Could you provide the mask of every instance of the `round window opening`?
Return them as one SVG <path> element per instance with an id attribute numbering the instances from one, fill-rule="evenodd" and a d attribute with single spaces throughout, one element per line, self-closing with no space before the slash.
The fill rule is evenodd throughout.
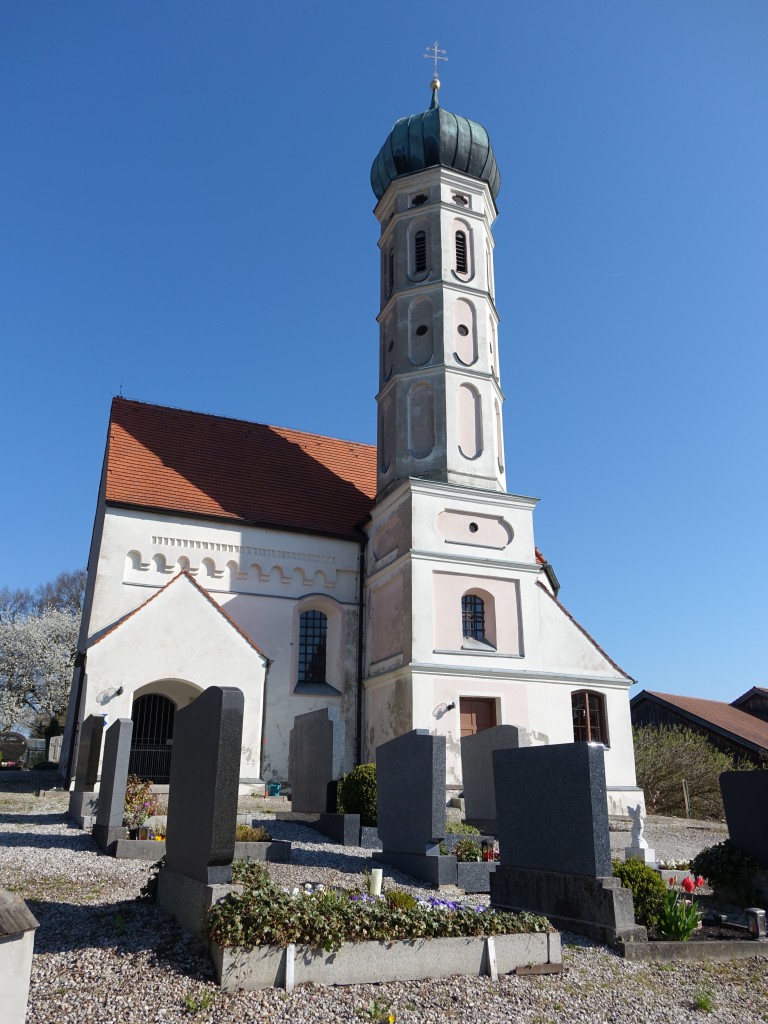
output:
<path id="1" fill-rule="evenodd" d="M 466 325 L 460 324 L 457 329 L 459 336 L 465 337 L 468 335 L 469 331 Z"/>
<path id="2" fill-rule="evenodd" d="M 469 530 L 472 534 L 477 532 L 479 528 L 477 523 L 475 522 L 470 522 L 469 526 Z"/>
<path id="3" fill-rule="evenodd" d="M 422 336 L 426 334 L 429 328 L 425 325 L 419 325 L 416 329 L 416 336 Z"/>

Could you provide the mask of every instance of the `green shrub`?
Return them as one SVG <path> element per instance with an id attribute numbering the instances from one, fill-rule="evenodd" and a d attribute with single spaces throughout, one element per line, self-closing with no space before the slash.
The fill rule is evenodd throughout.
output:
<path id="1" fill-rule="evenodd" d="M 448 821 L 446 827 L 446 834 L 471 835 L 480 835 L 481 833 L 479 829 L 464 822 L 454 821 Z"/>
<path id="2" fill-rule="evenodd" d="M 482 851 L 480 845 L 471 838 L 467 837 L 459 840 L 454 849 L 454 853 L 458 861 L 463 862 L 478 862 L 482 860 Z"/>
<path id="3" fill-rule="evenodd" d="M 268 895 L 280 891 L 278 887 L 270 875 L 265 864 L 261 862 L 246 860 L 234 860 L 232 866 L 232 878 L 234 883 L 243 885 L 246 892 L 258 892 Z"/>
<path id="4" fill-rule="evenodd" d="M 745 906 L 755 902 L 758 898 L 754 883 L 755 874 L 761 869 L 758 864 L 742 852 L 728 839 L 721 843 L 707 848 L 694 857 L 691 862 L 691 873 L 703 876 L 721 899 L 740 903 Z"/>
<path id="5" fill-rule="evenodd" d="M 54 770 L 58 769 L 59 765 L 58 762 L 55 762 L 43 760 L 44 761 L 39 761 L 32 766 L 32 770 L 46 770 L 44 771 Z"/>
<path id="6" fill-rule="evenodd" d="M 358 766 L 340 780 L 337 792 L 337 812 L 342 813 L 359 814 L 361 825 L 366 826 L 377 826 L 377 802 L 376 769 L 375 764 L 364 764 Z"/>
<path id="7" fill-rule="evenodd" d="M 683 781 L 687 781 L 692 816 L 701 819 L 720 819 L 724 816 L 719 784 L 720 773 L 734 769 L 747 770 L 755 767 L 750 763 L 734 764 L 734 759 L 711 745 L 705 736 L 685 728 L 644 726 L 633 730 L 637 785 L 645 791 L 647 813 L 677 816 L 686 816 Z"/>
<path id="8" fill-rule="evenodd" d="M 661 918 L 666 909 L 667 888 L 658 873 L 648 866 L 635 858 L 631 858 L 624 862 L 613 860 L 613 876 L 619 878 L 622 887 L 632 890 L 636 923 L 646 927 L 651 931 L 656 932 Z"/>
<path id="9" fill-rule="evenodd" d="M 398 889 L 391 889 L 384 894 L 387 904 L 391 909 L 412 910 L 417 904 L 417 899 L 410 893 L 404 890 Z"/>
<path id="10" fill-rule="evenodd" d="M 235 838 L 237 842 L 269 842 L 272 838 L 266 828 L 262 826 L 254 827 L 243 824 L 237 824 L 235 832 Z"/>

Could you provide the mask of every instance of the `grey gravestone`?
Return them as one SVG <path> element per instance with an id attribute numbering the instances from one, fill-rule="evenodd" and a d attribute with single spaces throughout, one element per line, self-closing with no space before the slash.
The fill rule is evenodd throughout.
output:
<path id="1" fill-rule="evenodd" d="M 106 731 L 98 807 L 93 833 L 94 837 L 103 850 L 111 852 L 117 840 L 125 838 L 123 819 L 133 725 L 132 719 L 121 718 L 115 721 Z"/>
<path id="2" fill-rule="evenodd" d="M 234 850 L 241 751 L 244 699 L 243 691 L 232 687 L 211 687 L 175 715 L 173 752 L 171 761 L 166 849 L 166 868 L 204 884 L 231 881 L 231 866 Z"/>
<path id="3" fill-rule="evenodd" d="M 90 715 L 83 722 L 80 728 L 74 788 L 69 797 L 69 816 L 82 828 L 91 828 L 98 805 L 97 797 L 95 794 L 104 728 L 104 717 L 100 715 Z"/>
<path id="4" fill-rule="evenodd" d="M 94 792 L 98 777 L 98 772 L 104 728 L 104 717 L 100 715 L 90 715 L 84 721 L 81 727 L 78 749 L 74 790 L 82 792 Z"/>
<path id="5" fill-rule="evenodd" d="M 444 736 L 433 736 L 426 730 L 413 730 L 378 747 L 376 753 L 378 831 L 382 847 L 382 854 L 374 853 L 375 858 L 435 884 L 456 884 L 456 861 L 454 856 L 440 857 L 439 844 L 444 837 L 446 829 L 446 752 Z"/>
<path id="6" fill-rule="evenodd" d="M 514 749 L 531 746 L 531 735 L 527 729 L 512 725 L 499 725 L 461 738 L 461 756 L 464 805 L 464 818 L 467 823 L 495 835 L 497 818 L 492 756 L 494 749 Z"/>
<path id="7" fill-rule="evenodd" d="M 24 758 L 28 750 L 28 745 L 26 740 L 21 734 L 14 732 L 4 732 L 0 734 L 0 762 L 20 767 L 20 763 Z"/>
<path id="8" fill-rule="evenodd" d="M 336 808 L 328 808 L 328 785 L 340 778 L 343 772 L 344 742 L 344 724 L 340 721 L 338 708 L 333 707 L 296 716 L 290 733 L 289 754 L 289 779 L 291 786 L 291 807 L 293 812 L 306 813 L 324 813 L 329 810 L 335 812 Z"/>
<path id="9" fill-rule="evenodd" d="M 768 868 L 768 771 L 733 771 L 720 774 L 720 785 L 730 840 L 739 849 L 754 860 L 763 868 Z"/>
<path id="10" fill-rule="evenodd" d="M 501 864 L 596 877 L 609 877 L 612 873 L 603 746 L 585 743 L 569 743 L 546 746 L 494 751 L 493 758 Z"/>
<path id="11" fill-rule="evenodd" d="M 600 941 L 641 940 L 646 937 L 645 929 L 635 924 L 631 891 L 622 888 L 612 872 L 603 746 L 595 744 L 577 743 L 494 751 L 493 758 L 501 862 L 489 881 L 493 905 L 544 914 L 560 927 L 590 935 Z"/>

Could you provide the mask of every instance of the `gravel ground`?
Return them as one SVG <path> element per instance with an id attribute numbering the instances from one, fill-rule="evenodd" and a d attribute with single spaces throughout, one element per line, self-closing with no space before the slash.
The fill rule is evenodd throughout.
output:
<path id="1" fill-rule="evenodd" d="M 50 792 L 37 797 L 0 791 L 0 885 L 24 895 L 38 919 L 27 1024 L 129 1024 L 189 1022 L 204 1024 L 323 1022 L 383 1021 L 393 1012 L 399 1024 L 437 1022 L 596 1022 L 687 1022 L 697 1018 L 726 1022 L 768 1021 L 768 958 L 728 963 L 638 965 L 625 962 L 606 948 L 564 932 L 564 974 L 534 978 L 503 977 L 495 984 L 486 978 L 465 977 L 446 980 L 331 988 L 301 986 L 290 997 L 279 990 L 225 995 L 215 986 L 212 968 L 204 949 L 164 918 L 153 904 L 136 900 L 149 872 L 147 863 L 116 860 L 100 854 L 89 836 L 65 823 L 66 794 Z M 270 866 L 283 884 L 309 881 L 354 884 L 367 864 L 366 851 L 352 851 L 317 841 L 317 833 L 285 823 L 269 822 L 273 835 L 293 838 L 293 864 Z M 648 818 L 645 834 L 660 856 L 681 859 L 724 837 L 724 831 L 708 823 Z M 387 871 L 389 884 L 407 884 L 406 876 Z M 250 806 L 264 816 L 270 804 L 258 800 Z"/>

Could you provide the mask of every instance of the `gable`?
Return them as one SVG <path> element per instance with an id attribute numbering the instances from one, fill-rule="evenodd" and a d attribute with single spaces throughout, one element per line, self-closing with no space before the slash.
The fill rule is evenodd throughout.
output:
<path id="1" fill-rule="evenodd" d="M 542 583 L 537 583 L 536 588 L 539 595 L 539 607 L 542 654 L 542 666 L 545 671 L 551 671 L 600 676 L 612 678 L 620 677 L 624 682 L 632 682 L 632 678 L 614 662 L 588 633 Z"/>
<path id="2" fill-rule="evenodd" d="M 105 499 L 108 504 L 331 535 L 362 539 L 356 528 L 368 515 L 376 492 L 376 447 L 286 429 L 115 398 L 112 404 L 108 440 Z"/>

